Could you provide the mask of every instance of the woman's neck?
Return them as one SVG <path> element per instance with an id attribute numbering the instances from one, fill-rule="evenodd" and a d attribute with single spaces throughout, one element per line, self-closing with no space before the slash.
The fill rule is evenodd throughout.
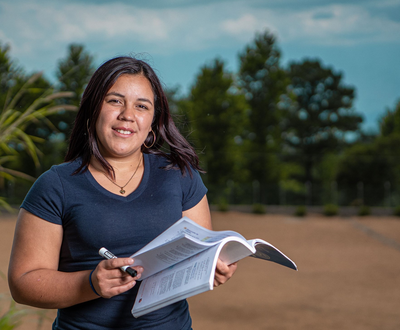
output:
<path id="1" fill-rule="evenodd" d="M 104 157 L 105 160 L 111 165 L 114 170 L 116 175 L 119 173 L 125 173 L 130 172 L 137 167 L 143 156 L 142 152 L 138 152 L 138 153 L 129 157 L 120 158 L 112 157 Z M 102 172 L 106 171 L 104 169 L 98 160 L 93 156 L 91 158 L 90 165 L 95 169 L 98 171 Z"/>

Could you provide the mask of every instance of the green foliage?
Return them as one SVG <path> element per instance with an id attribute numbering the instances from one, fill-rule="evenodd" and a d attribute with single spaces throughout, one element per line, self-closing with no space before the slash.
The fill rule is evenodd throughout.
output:
<path id="1" fill-rule="evenodd" d="M 266 207 L 262 204 L 256 203 L 252 205 L 252 213 L 257 214 L 265 214 L 266 212 Z"/>
<path id="2" fill-rule="evenodd" d="M 23 308 L 21 309 L 12 298 L 4 294 L 0 294 L 0 300 L 6 300 L 10 302 L 8 309 L 6 311 L 0 310 L 0 330 L 11 330 L 16 328 L 21 324 L 24 317 L 31 314 L 37 316 L 37 324 L 36 329 L 40 330 L 44 319 L 46 311 L 25 309 Z M 4 273 L 0 271 L 0 277 L 4 280 L 6 280 L 6 277 Z"/>
<path id="3" fill-rule="evenodd" d="M 224 61 L 216 59 L 201 67 L 188 96 L 181 95 L 178 87 L 166 89 L 171 110 L 178 127 L 198 151 L 202 167 L 208 172 L 203 178 L 209 189 L 209 200 L 224 209 L 223 198 L 240 203 L 291 203 L 297 205 L 304 203 L 305 197 L 313 197 L 312 203 L 322 205 L 328 203 L 348 205 L 351 200 L 363 204 L 374 205 L 397 199 L 400 182 L 400 157 L 397 149 L 400 144 L 400 101 L 382 117 L 378 136 L 357 131 L 362 119 L 352 108 L 356 89 L 343 83 L 343 74 L 317 60 L 306 59 L 290 63 L 285 69 L 281 65 L 281 54 L 274 35 L 266 31 L 257 35 L 239 54 L 239 69 L 237 73 L 228 72 Z M 62 110 L 48 115 L 37 110 L 65 104 L 78 106 L 84 89 L 94 70 L 93 58 L 81 44 L 69 44 L 66 56 L 58 62 L 56 73 L 59 91 L 73 91 L 75 95 L 69 98 L 59 95 L 41 106 L 37 101 L 46 99 L 54 91 L 47 80 L 40 76 L 29 76 L 10 58 L 9 45 L 0 44 L 0 134 L 4 133 L 6 123 L 13 122 L 35 104 L 36 108 L 28 120 L 11 134 L 12 138 L 0 144 L 0 207 L 8 207 L 3 193 L 13 181 L 13 189 L 22 196 L 25 188 L 21 181 L 14 185 L 16 178 L 31 180 L 53 164 L 62 162 L 68 136 L 75 114 Z M 346 132 L 356 132 L 360 139 L 350 144 L 346 138 Z M 306 182 L 313 188 L 312 194 L 307 195 Z M 250 184 L 255 181 L 259 183 L 257 191 Z M 25 85 L 29 79 L 34 79 L 30 85 Z M 356 188 L 362 183 L 363 190 Z M 33 119 L 33 113 L 40 115 Z"/>
<path id="4" fill-rule="evenodd" d="M 344 133 L 357 130 L 359 125 L 362 121 L 362 117 L 353 112 L 352 107 L 355 92 L 353 87 L 345 86 L 342 80 L 342 74 L 336 72 L 331 68 L 323 66 L 319 60 L 306 60 L 299 62 L 292 62 L 289 66 L 288 73 L 291 79 L 289 90 L 296 98 L 296 103 L 289 107 L 285 124 L 286 134 L 285 142 L 293 151 L 294 157 L 304 168 L 304 182 L 315 182 L 313 170 L 321 160 L 323 155 L 330 152 L 338 152 L 345 144 Z"/>
<path id="5" fill-rule="evenodd" d="M 246 46 L 243 52 L 239 54 L 240 66 L 238 77 L 240 85 L 245 93 L 248 102 L 250 106 L 250 112 L 248 113 L 249 121 L 245 138 L 247 142 L 245 150 L 246 168 L 249 169 L 251 182 L 255 180 L 260 181 L 260 186 L 264 187 L 269 183 L 275 183 L 279 182 L 280 172 L 280 161 L 277 156 L 281 146 L 281 127 L 280 123 L 284 116 L 282 109 L 278 106 L 282 96 L 286 93 L 286 87 L 290 82 L 285 72 L 280 65 L 280 60 L 281 54 L 276 44 L 276 40 L 274 36 L 268 32 L 256 34 L 254 41 Z M 262 194 L 266 193 L 266 189 L 261 189 Z M 265 199 L 262 195 L 260 199 Z"/>
<path id="6" fill-rule="evenodd" d="M 302 217 L 306 215 L 307 214 L 307 210 L 306 206 L 302 205 L 301 206 L 297 206 L 294 214 L 296 215 L 294 216 Z"/>
<path id="7" fill-rule="evenodd" d="M 333 216 L 338 215 L 339 211 L 339 207 L 337 205 L 333 204 L 325 204 L 324 207 L 323 212 L 325 216 Z"/>
<path id="8" fill-rule="evenodd" d="M 190 140 L 198 150 L 201 163 L 207 172 L 204 178 L 210 190 L 210 200 L 218 200 L 219 196 L 215 192 L 226 186 L 227 180 L 244 181 L 246 176 L 246 171 L 242 165 L 241 151 L 241 145 L 243 126 L 246 122 L 245 114 L 247 107 L 245 99 L 234 87 L 234 80 L 232 74 L 227 72 L 224 63 L 220 60 L 216 59 L 208 65 L 202 67 L 191 90 L 188 100 L 180 103 L 180 110 L 188 121 L 191 131 Z"/>
<path id="9" fill-rule="evenodd" d="M 37 136 L 28 134 L 30 125 L 34 124 L 45 123 L 51 128 L 52 124 L 46 117 L 63 110 L 75 110 L 75 106 L 61 105 L 55 104 L 55 100 L 62 97 L 67 97 L 72 94 L 68 92 L 54 92 L 53 88 L 45 91 L 30 104 L 25 107 L 20 106 L 16 106 L 24 96 L 41 76 L 41 72 L 31 76 L 16 93 L 4 106 L 3 110 L 0 114 L 0 177 L 13 182 L 17 178 L 34 181 L 34 177 L 25 173 L 6 166 L 6 164 L 14 162 L 21 157 L 21 151 L 26 152 L 37 167 L 39 164 L 39 157 L 40 151 L 37 146 L 38 143 L 44 142 L 44 139 Z M 3 198 L 1 202 L 3 206 L 7 205 Z"/>
<path id="10" fill-rule="evenodd" d="M 4 109 L 4 105 L 7 101 L 12 95 L 13 88 L 17 83 L 18 77 L 22 76 L 22 72 L 20 68 L 16 66 L 16 65 L 9 55 L 10 49 L 10 45 L 5 45 L 0 42 L 0 110 Z"/>
<path id="11" fill-rule="evenodd" d="M 362 203 L 375 204 L 382 203 L 385 196 L 385 189 L 384 185 L 387 181 L 391 183 L 391 190 L 400 187 L 400 157 L 398 151 L 398 147 L 400 144 L 400 133 L 396 132 L 390 134 L 377 136 L 372 142 L 358 143 L 347 149 L 340 158 L 337 177 L 338 185 L 342 187 L 346 200 L 353 200 L 358 198 L 356 191 L 357 184 L 362 182 L 365 189 Z"/>
<path id="12" fill-rule="evenodd" d="M 371 210 L 369 206 L 365 205 L 361 205 L 358 210 L 358 215 L 361 216 L 366 216 L 371 214 Z"/>
<path id="13" fill-rule="evenodd" d="M 22 317 L 26 315 L 26 311 L 21 310 L 23 311 L 17 309 L 14 301 L 11 301 L 9 308 L 4 314 L 0 316 L 0 330 L 10 330 L 14 329 L 20 325 L 22 320 L 21 319 Z"/>
<path id="14" fill-rule="evenodd" d="M 58 89 L 61 91 L 69 91 L 75 94 L 68 98 L 63 98 L 59 100 L 62 103 L 72 105 L 79 107 L 81 97 L 86 87 L 86 86 L 95 70 L 93 62 L 94 61 L 94 57 L 88 53 L 83 45 L 77 44 L 69 44 L 67 56 L 58 62 L 58 67 L 56 71 L 56 75 L 59 81 Z M 63 112 L 56 115 L 52 121 L 59 130 L 67 136 L 71 130 L 75 118 L 75 114 L 71 112 Z"/>
<path id="15" fill-rule="evenodd" d="M 220 198 L 218 204 L 218 211 L 222 212 L 226 212 L 229 211 L 229 205 L 226 199 L 224 198 Z"/>
<path id="16" fill-rule="evenodd" d="M 400 217 L 400 205 L 397 205 L 393 210 L 393 215 Z"/>
<path id="17" fill-rule="evenodd" d="M 390 136 L 394 134 L 400 134 L 400 101 L 398 101 L 394 109 L 394 110 L 387 109 L 386 114 L 381 118 L 380 123 L 380 130 L 381 136 Z"/>

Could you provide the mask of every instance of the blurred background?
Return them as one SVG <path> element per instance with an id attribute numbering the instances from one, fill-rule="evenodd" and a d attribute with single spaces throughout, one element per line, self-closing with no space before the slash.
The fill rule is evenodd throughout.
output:
<path id="1" fill-rule="evenodd" d="M 52 165 L 63 161 L 69 134 L 80 98 L 87 82 L 96 67 L 109 58 L 120 55 L 134 55 L 151 63 L 164 83 L 177 125 L 199 152 L 211 204 L 223 209 L 230 205 L 290 205 L 319 206 L 328 205 L 396 208 L 400 190 L 400 177 L 398 151 L 400 139 L 400 66 L 398 60 L 400 53 L 400 1 L 295 1 L 291 0 L 209 1 L 153 1 L 143 4 L 127 1 L 83 1 L 17 0 L 0 2 L 0 106 L 3 111 L 0 120 L 0 196 L 3 207 L 19 204 L 36 177 Z"/>
<path id="2" fill-rule="evenodd" d="M 0 235 L 0 301 L 0 329 L 7 329 L 26 312 L 15 306 L 9 294 L 6 279 L 9 255 L 16 216 L 8 212 L 18 207 L 35 179 L 54 164 L 62 163 L 80 97 L 92 73 L 104 61 L 119 55 L 132 55 L 149 62 L 164 83 L 176 124 L 198 152 L 212 209 L 215 229 L 236 229 L 250 238 L 260 236 L 281 248 L 297 262 L 300 272 L 288 273 L 269 265 L 263 266 L 246 261 L 229 284 L 212 293 L 216 299 L 203 294 L 192 298 L 193 317 L 199 328 L 235 329 L 254 328 L 292 329 L 295 323 L 298 329 L 399 329 L 399 268 L 398 263 L 399 239 L 400 211 L 400 0 L 228 0 L 157 0 L 140 3 L 136 1 L 75 0 L 65 1 L 39 0 L 0 0 Z M 40 329 L 46 311 L 35 311 L 35 328 Z M 20 329 L 33 329 L 32 323 Z M 50 310 L 49 323 L 55 312 Z"/>

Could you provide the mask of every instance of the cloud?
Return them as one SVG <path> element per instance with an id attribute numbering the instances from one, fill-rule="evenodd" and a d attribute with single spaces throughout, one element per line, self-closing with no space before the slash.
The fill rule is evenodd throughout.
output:
<path id="1" fill-rule="evenodd" d="M 228 19 L 221 23 L 222 29 L 228 32 L 229 33 L 236 35 L 240 35 L 244 33 L 253 33 L 259 26 L 259 22 L 257 18 L 253 15 L 249 14 L 244 14 L 244 15 L 240 17 L 237 19 Z"/>
<path id="2" fill-rule="evenodd" d="M 303 44 L 324 45 L 345 45 L 376 42 L 399 42 L 400 23 L 381 15 L 374 15 L 374 6 L 368 1 L 368 6 L 362 7 L 360 2 L 354 1 L 350 4 L 331 1 L 315 2 L 305 1 L 304 8 L 294 8 L 289 0 L 285 2 L 287 6 L 267 6 L 275 2 L 266 1 L 262 7 L 260 1 L 208 1 L 204 3 L 197 1 L 185 5 L 180 1 L 171 1 L 172 6 L 162 8 L 152 7 L 142 7 L 135 2 L 93 1 L 56 2 L 48 0 L 16 0 L 0 4 L 1 38 L 12 42 L 13 51 L 17 54 L 37 53 L 45 51 L 56 52 L 55 48 L 65 50 L 67 44 L 73 42 L 103 44 L 104 49 L 124 45 L 128 48 L 139 49 L 158 54 L 170 54 L 184 50 L 196 51 L 214 48 L 229 47 L 251 41 L 255 33 L 267 29 L 276 35 L 279 42 L 299 42 Z M 394 5 L 392 0 L 386 0 L 379 4 L 380 11 Z"/>
<path id="3" fill-rule="evenodd" d="M 348 5 L 333 5 L 326 7 L 318 8 L 305 12 L 295 13 L 292 19 L 296 19 L 300 22 L 298 31 L 291 30 L 288 36 L 292 38 L 306 36 L 312 43 L 337 45 L 356 44 L 361 44 L 386 41 L 398 42 L 397 36 L 400 32 L 400 25 L 392 21 L 379 17 L 375 17 L 367 10 L 358 6 Z"/>

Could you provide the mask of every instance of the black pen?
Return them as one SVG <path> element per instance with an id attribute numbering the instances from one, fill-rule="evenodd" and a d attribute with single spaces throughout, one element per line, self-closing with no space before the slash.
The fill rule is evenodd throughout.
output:
<path id="1" fill-rule="evenodd" d="M 103 257 L 107 259 L 113 259 L 117 258 L 115 255 L 105 248 L 103 247 L 99 250 L 99 254 Z M 137 271 L 134 269 L 128 266 L 123 266 L 119 268 L 133 277 L 136 277 L 137 275 Z"/>

